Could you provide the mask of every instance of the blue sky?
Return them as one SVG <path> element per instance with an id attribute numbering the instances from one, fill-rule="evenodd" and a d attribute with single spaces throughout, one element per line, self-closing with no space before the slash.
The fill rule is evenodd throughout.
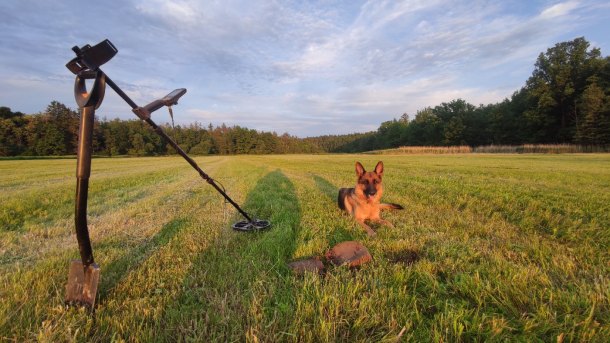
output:
<path id="1" fill-rule="evenodd" d="M 74 77 L 64 66 L 73 57 L 72 46 L 97 43 L 108 37 L 120 51 L 102 69 L 139 104 L 143 105 L 177 88 L 187 88 L 188 92 L 174 109 L 176 123 L 228 124 L 304 137 L 325 134 L 340 134 L 375 130 L 381 122 L 395 118 L 406 112 L 413 118 L 417 110 L 459 98 L 476 105 L 500 101 L 521 87 L 531 74 L 537 55 L 556 43 L 583 36 L 606 57 L 610 48 L 610 1 L 461 1 L 437 0 L 415 1 L 203 1 L 113 0 L 104 1 L 2 0 L 0 4 L 0 106 L 27 113 L 42 112 L 53 99 L 75 108 L 73 89 Z M 107 89 L 104 102 L 97 112 L 99 117 L 130 119 L 135 118 L 130 109 L 111 89 Z M 169 116 L 161 109 L 153 115 L 159 123 L 168 122 Z"/>

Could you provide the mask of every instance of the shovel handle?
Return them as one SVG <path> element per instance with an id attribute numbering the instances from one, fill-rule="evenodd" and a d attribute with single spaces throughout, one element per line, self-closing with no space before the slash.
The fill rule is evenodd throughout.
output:
<path id="1" fill-rule="evenodd" d="M 77 161 L 77 182 L 75 212 L 75 223 L 77 239 L 82 262 L 85 268 L 94 263 L 93 254 L 87 224 L 87 210 L 88 188 L 91 166 L 92 139 L 95 111 L 95 105 L 81 108 L 81 121 L 79 131 L 79 135 Z"/>

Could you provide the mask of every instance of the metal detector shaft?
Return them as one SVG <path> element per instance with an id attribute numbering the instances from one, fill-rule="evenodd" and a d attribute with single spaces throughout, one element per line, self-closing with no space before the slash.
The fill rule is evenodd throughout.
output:
<path id="1" fill-rule="evenodd" d="M 246 218 L 250 222 L 252 222 L 252 218 L 244 211 L 216 184 L 214 180 L 205 173 L 197 164 L 193 159 L 189 157 L 173 139 L 164 132 L 162 128 L 157 125 L 150 117 L 142 116 L 138 114 L 138 109 L 141 108 L 126 95 L 106 74 L 106 84 L 110 86 L 115 92 L 129 104 L 137 115 L 154 129 L 156 133 L 165 139 L 177 152 L 180 155 L 197 171 L 202 178 L 212 186 L 232 205 L 238 210 L 240 214 Z"/>

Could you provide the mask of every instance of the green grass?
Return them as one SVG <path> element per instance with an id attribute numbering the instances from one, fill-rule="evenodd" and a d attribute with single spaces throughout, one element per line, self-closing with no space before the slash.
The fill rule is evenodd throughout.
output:
<path id="1" fill-rule="evenodd" d="M 78 257 L 73 220 L 76 160 L 0 160 L 0 341 L 267 341 L 530 341 L 610 341 L 610 155 L 461 155 L 324 155 L 209 157 L 197 158 L 203 169 L 225 186 L 229 194 L 249 212 L 273 222 L 272 230 L 253 234 L 233 232 L 228 226 L 241 217 L 180 158 L 94 159 L 89 197 L 89 224 L 95 257 L 102 270 L 96 313 L 62 306 L 69 261 Z M 386 163 L 384 200 L 404 205 L 406 210 L 385 213 L 396 228 L 375 227 L 379 235 L 372 238 L 336 208 L 337 189 L 355 184 L 354 162 L 359 159 L 369 170 L 380 158 Z M 332 245 L 347 240 L 360 240 L 373 254 L 373 261 L 355 272 L 342 267 L 330 268 L 325 276 L 293 276 L 286 264 L 293 259 L 324 254 Z M 410 263 L 401 263 L 401 256 L 417 257 Z"/>

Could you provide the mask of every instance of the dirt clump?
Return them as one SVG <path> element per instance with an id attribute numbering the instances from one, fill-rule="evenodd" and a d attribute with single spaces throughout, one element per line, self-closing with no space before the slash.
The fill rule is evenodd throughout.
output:
<path id="1" fill-rule="evenodd" d="M 336 266 L 347 265 L 352 268 L 361 266 L 363 264 L 371 261 L 372 257 L 367 248 L 357 241 L 345 241 L 336 245 L 327 252 L 325 256 L 328 261 Z"/>

